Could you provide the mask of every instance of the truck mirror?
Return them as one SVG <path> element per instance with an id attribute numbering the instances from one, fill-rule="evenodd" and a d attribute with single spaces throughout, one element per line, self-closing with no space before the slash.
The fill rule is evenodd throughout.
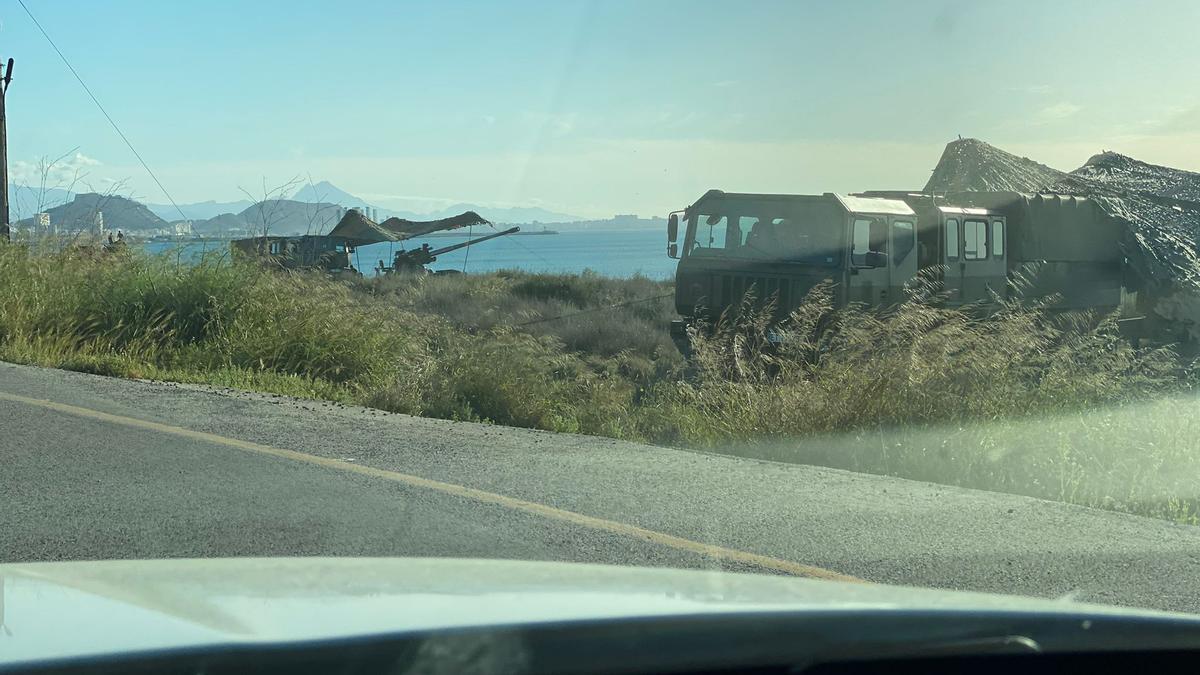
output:
<path id="1" fill-rule="evenodd" d="M 673 243 L 677 240 L 678 234 L 678 218 L 677 214 L 671 214 L 668 219 L 667 228 L 668 241 Z"/>
<path id="2" fill-rule="evenodd" d="M 678 252 L 678 245 L 673 241 L 668 244 L 667 254 L 669 258 L 673 259 L 677 259 L 679 257 Z"/>
<path id="3" fill-rule="evenodd" d="M 864 257 L 864 264 L 866 267 L 873 268 L 886 267 L 888 262 L 888 257 L 886 253 L 874 251 L 868 251 Z"/>

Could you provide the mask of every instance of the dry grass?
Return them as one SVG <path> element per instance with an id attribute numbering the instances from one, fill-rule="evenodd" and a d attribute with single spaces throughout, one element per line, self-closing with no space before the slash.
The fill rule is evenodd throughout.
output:
<path id="1" fill-rule="evenodd" d="M 697 378 L 661 388 L 645 408 L 642 426 L 662 441 L 775 460 L 813 464 L 1026 495 L 1196 523 L 1200 512 L 1200 439 L 1190 427 L 1196 403 L 1191 376 L 1169 348 L 1137 350 L 1119 337 L 1113 317 L 1056 314 L 1011 304 L 985 321 L 929 305 L 925 288 L 904 305 L 883 313 L 857 308 L 832 312 L 827 289 L 818 289 L 780 330 L 788 340 L 779 348 L 767 347 L 765 313 L 749 311 L 695 337 Z"/>
<path id="2" fill-rule="evenodd" d="M 1063 316 L 1013 305 L 984 320 L 933 306 L 923 288 L 905 305 L 885 313 L 830 309 L 828 289 L 819 289 L 781 329 L 788 340 L 778 349 L 767 344 L 765 313 L 748 310 L 695 337 L 695 362 L 685 365 L 668 338 L 667 323 L 674 317 L 669 284 L 636 278 L 508 273 L 364 280 L 349 286 L 317 276 L 278 274 L 213 258 L 191 265 L 140 255 L 97 257 L 74 252 L 35 256 L 19 246 L 0 246 L 0 358 L 104 374 L 203 382 L 363 404 L 405 413 L 619 437 L 1005 491 L 1192 522 L 1199 513 L 1200 442 L 1192 429 L 1192 377 L 1170 350 L 1135 350 L 1118 337 L 1111 317 Z"/>

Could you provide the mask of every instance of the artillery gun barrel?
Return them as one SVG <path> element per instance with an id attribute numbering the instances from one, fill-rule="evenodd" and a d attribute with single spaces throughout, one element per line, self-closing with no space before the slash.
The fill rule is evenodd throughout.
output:
<path id="1" fill-rule="evenodd" d="M 462 242 L 441 248 L 429 251 L 429 255 L 435 257 L 439 255 L 461 249 L 471 245 L 516 232 L 520 231 L 520 227 L 513 227 L 506 230 L 494 233 L 481 237 Z"/>

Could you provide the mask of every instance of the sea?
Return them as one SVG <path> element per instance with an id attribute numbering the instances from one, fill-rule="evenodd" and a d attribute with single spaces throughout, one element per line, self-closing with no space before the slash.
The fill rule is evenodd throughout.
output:
<path id="1" fill-rule="evenodd" d="M 428 268 L 432 270 L 454 270 L 479 273 L 503 270 L 518 270 L 540 273 L 582 273 L 586 271 L 609 277 L 624 278 L 639 275 L 654 279 L 671 279 L 675 273 L 675 261 L 667 257 L 665 230 L 581 230 L 542 234 L 521 233 L 500 237 L 439 256 Z M 151 253 L 176 256 L 184 260 L 195 260 L 208 251 L 228 252 L 228 243 L 223 241 L 186 242 L 148 242 L 145 246 Z M 357 248 L 351 263 L 365 275 L 372 276 L 380 261 L 389 264 L 400 243 L 382 243 Z M 475 228 L 474 232 L 409 239 L 402 244 L 411 249 L 426 243 L 435 249 L 491 233 L 491 229 Z"/>

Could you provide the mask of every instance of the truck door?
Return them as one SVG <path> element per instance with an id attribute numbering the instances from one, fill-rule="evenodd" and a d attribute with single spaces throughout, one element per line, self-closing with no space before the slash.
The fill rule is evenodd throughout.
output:
<path id="1" fill-rule="evenodd" d="M 962 303 L 962 282 L 963 266 L 961 244 L 961 221 L 956 217 L 946 217 L 943 225 L 944 231 L 943 262 L 945 272 L 943 278 L 943 288 L 946 295 L 946 303 L 950 305 L 957 305 Z"/>
<path id="2" fill-rule="evenodd" d="M 890 265 L 888 261 L 889 225 L 887 217 L 851 214 L 850 278 L 848 300 L 874 306 L 889 303 L 890 278 Z"/>
<path id="3" fill-rule="evenodd" d="M 964 215 L 962 221 L 962 258 L 959 264 L 961 272 L 961 299 L 963 303 L 969 303 L 992 300 L 992 290 L 1004 297 L 1006 286 L 1004 218 L 998 216 Z"/>
<path id="4" fill-rule="evenodd" d="M 891 247 L 889 253 L 889 264 L 890 272 L 888 302 L 902 302 L 905 298 L 905 285 L 916 276 L 918 269 L 918 257 L 916 231 L 916 219 L 910 216 L 897 216 L 890 219 L 891 231 Z"/>

